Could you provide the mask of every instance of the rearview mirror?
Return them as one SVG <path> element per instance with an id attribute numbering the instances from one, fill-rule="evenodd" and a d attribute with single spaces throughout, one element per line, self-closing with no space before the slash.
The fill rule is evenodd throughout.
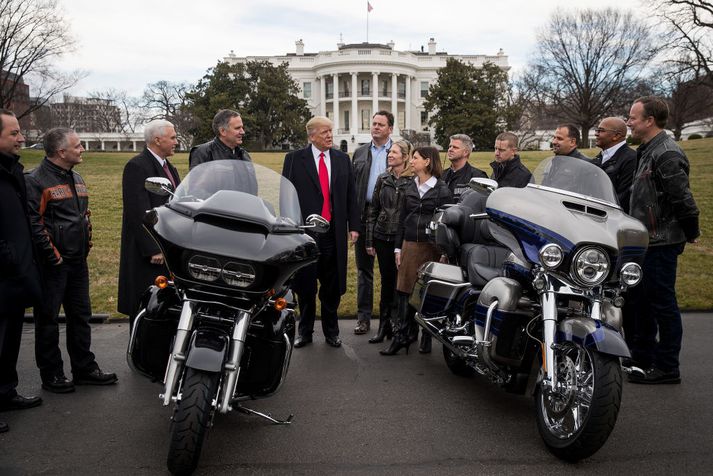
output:
<path id="1" fill-rule="evenodd" d="M 479 192 L 490 193 L 498 188 L 498 184 L 495 180 L 487 178 L 472 178 L 469 183 L 469 187 L 473 190 Z"/>
<path id="2" fill-rule="evenodd" d="M 306 221 L 306 225 L 299 227 L 305 229 L 309 229 L 317 233 L 324 233 L 329 230 L 330 224 L 326 219 L 321 216 L 317 214 L 312 214 L 307 217 Z"/>
<path id="3" fill-rule="evenodd" d="M 145 189 L 151 193 L 163 196 L 169 195 L 173 195 L 173 187 L 171 182 L 169 179 L 162 177 L 150 177 L 145 180 L 144 185 Z"/>

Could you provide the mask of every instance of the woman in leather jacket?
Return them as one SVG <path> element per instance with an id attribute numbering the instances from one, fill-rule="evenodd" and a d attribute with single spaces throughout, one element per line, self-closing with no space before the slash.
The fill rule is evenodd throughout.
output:
<path id="1" fill-rule="evenodd" d="M 414 317 L 415 310 L 409 306 L 408 299 L 416 281 L 418 269 L 426 262 L 439 260 L 441 255 L 436 245 L 431 240 L 431 235 L 426 231 L 435 211 L 440 207 L 452 201 L 452 193 L 444 181 L 440 179 L 443 170 L 438 150 L 433 147 L 420 147 L 415 149 L 410 161 L 415 178 L 406 189 L 403 206 L 400 213 L 399 226 L 395 241 L 394 255 L 398 270 L 397 283 L 397 302 L 398 316 L 393 339 L 389 348 L 379 351 L 383 355 L 394 355 L 403 347 L 407 352 L 417 333 Z M 427 347 L 423 345 L 421 350 L 425 352 L 430 351 L 430 341 Z"/>
<path id="2" fill-rule="evenodd" d="M 369 255 L 378 257 L 381 280 L 380 307 L 379 327 L 376 335 L 369 339 L 369 343 L 379 343 L 392 336 L 391 318 L 395 318 L 395 294 L 397 270 L 394 254 L 394 244 L 398 230 L 400 213 L 403 206 L 406 189 L 413 181 L 410 159 L 413 148 L 409 141 L 401 140 L 393 143 L 387 155 L 387 171 L 377 178 L 372 200 L 368 208 L 365 241 L 366 251 Z"/>

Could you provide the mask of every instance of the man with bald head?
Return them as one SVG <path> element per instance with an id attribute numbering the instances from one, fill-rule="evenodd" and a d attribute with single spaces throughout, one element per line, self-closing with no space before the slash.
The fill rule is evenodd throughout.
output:
<path id="1" fill-rule="evenodd" d="M 636 151 L 630 148 L 626 143 L 627 128 L 626 124 L 622 119 L 615 117 L 603 118 L 595 130 L 596 145 L 603 150 L 592 161 L 606 172 L 612 182 L 620 204 L 624 211 L 628 213 L 629 209 L 630 190 L 636 166 Z"/>

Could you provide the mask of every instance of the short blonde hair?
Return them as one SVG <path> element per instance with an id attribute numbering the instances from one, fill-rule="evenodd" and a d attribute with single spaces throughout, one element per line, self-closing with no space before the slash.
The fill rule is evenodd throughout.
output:
<path id="1" fill-rule="evenodd" d="M 405 165 L 403 170 L 400 176 L 409 176 L 413 175 L 411 168 L 411 164 L 410 159 L 413 152 L 413 146 L 409 141 L 405 140 L 398 140 L 392 142 L 392 148 L 396 147 L 400 150 L 403 156 L 405 161 Z"/>
<path id="2" fill-rule="evenodd" d="M 327 126 L 333 129 L 333 123 L 328 117 L 322 116 L 313 116 L 306 124 L 306 132 L 310 137 L 318 127 Z"/>

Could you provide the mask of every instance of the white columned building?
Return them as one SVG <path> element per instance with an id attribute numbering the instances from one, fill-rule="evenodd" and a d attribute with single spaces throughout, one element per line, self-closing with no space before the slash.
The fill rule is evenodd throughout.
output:
<path id="1" fill-rule="evenodd" d="M 239 57 L 232 52 L 223 60 L 232 64 L 254 61 L 269 61 L 276 65 L 287 62 L 289 73 L 298 84 L 312 114 L 328 116 L 334 123 L 334 139 L 335 147 L 351 152 L 358 146 L 371 140 L 369 131 L 372 115 L 379 110 L 390 110 L 395 116 L 394 135 L 398 137 L 402 130 L 428 131 L 432 134 L 422 100 L 430 85 L 437 81 L 437 71 L 446 65 L 447 59 L 454 58 L 480 67 L 488 61 L 508 71 L 508 59 L 502 50 L 493 55 L 450 54 L 437 51 L 435 39 L 431 38 L 425 51 L 423 46 L 419 51 L 398 51 L 393 42 L 386 44 L 363 43 L 353 44 L 338 44 L 336 50 L 305 54 L 303 40 L 296 41 L 296 52 L 278 56 L 251 56 Z"/>

